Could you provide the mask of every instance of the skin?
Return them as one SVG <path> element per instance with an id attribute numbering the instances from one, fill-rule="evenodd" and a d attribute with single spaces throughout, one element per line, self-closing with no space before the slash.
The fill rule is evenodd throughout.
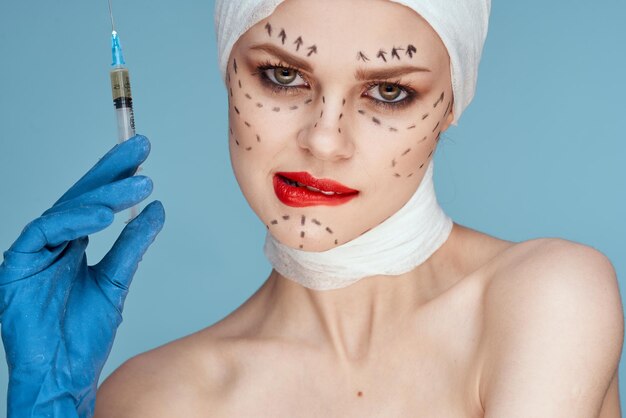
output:
<path id="1" fill-rule="evenodd" d="M 616 372 L 623 341 L 623 316 L 615 272 L 606 256 L 589 247 L 560 239 L 539 239 L 517 243 L 501 240 L 455 223 L 449 239 L 426 262 L 397 277 L 371 276 L 345 288 L 329 291 L 312 291 L 273 271 L 258 291 L 234 312 L 210 327 L 129 360 L 105 381 L 99 390 L 96 417 L 130 416 L 243 417 L 397 417 L 620 417 Z M 419 15 L 399 4 L 381 0 L 287 0 L 239 39 L 231 52 L 227 75 L 230 127 L 229 141 L 233 171 L 250 206 L 274 236 L 285 245 L 309 251 L 323 251 L 352 240 L 392 215 L 409 199 L 419 185 L 441 135 L 454 119 L 448 52 L 434 31 Z M 283 205 L 274 195 L 271 178 L 276 171 L 308 171 L 317 177 L 329 177 L 361 192 L 357 198 L 344 205 L 295 208 Z M 374 103 L 377 89 L 368 87 L 374 79 L 355 80 L 355 71 L 390 69 L 409 64 L 426 69 L 385 80 L 411 86 L 417 96 L 409 105 L 393 112 Z M 278 47 L 312 67 L 286 83 L 307 87 L 287 94 L 275 94 L 260 80 L 258 65 L 284 63 L 265 50 L 250 48 L 265 43 Z"/>

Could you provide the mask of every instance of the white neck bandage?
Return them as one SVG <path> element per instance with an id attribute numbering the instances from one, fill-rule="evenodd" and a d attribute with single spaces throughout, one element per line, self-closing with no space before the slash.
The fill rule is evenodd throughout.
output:
<path id="1" fill-rule="evenodd" d="M 452 221 L 439 206 L 435 194 L 433 180 L 434 163 L 431 159 L 422 181 L 414 194 L 402 208 L 379 225 L 353 240 L 327 251 L 311 252 L 293 249 L 280 243 L 268 232 L 263 250 L 276 271 L 308 288 L 319 290 L 335 289 L 345 287 L 365 277 L 380 275 L 398 275 L 410 271 L 428 259 L 449 237 L 452 227 Z M 449 52 L 454 102 L 454 125 L 474 96 L 481 53 L 487 32 L 491 0 L 389 0 L 411 8 L 425 19 L 440 37 Z M 215 0 L 215 21 L 220 69 L 224 80 L 231 50 L 237 39 L 258 22 L 268 17 L 283 0 Z"/>

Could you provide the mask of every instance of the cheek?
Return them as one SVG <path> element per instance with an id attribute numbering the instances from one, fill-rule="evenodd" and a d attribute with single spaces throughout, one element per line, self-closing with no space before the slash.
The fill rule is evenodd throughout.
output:
<path id="1" fill-rule="evenodd" d="M 384 178 L 403 179 L 412 179 L 411 184 L 415 178 L 420 179 L 434 153 L 447 117 L 451 111 L 452 103 L 449 92 L 443 90 L 435 99 L 427 100 L 415 111 L 410 114 L 392 118 L 386 118 L 366 109 L 358 109 L 359 125 L 363 127 L 362 131 L 375 151 L 376 166 L 380 167 L 379 172 Z M 385 180 L 385 187 L 390 183 Z"/>
<path id="2" fill-rule="evenodd" d="M 288 98 L 272 97 L 260 86 L 258 81 L 253 76 L 244 73 L 238 65 L 235 57 L 229 66 L 227 73 L 229 108 L 229 132 L 231 153 L 254 155 L 258 152 L 270 152 L 279 146 L 285 135 L 297 128 L 296 124 L 298 119 L 294 117 L 310 108 L 313 100 L 309 95 L 298 95 L 297 99 L 289 100 Z"/>

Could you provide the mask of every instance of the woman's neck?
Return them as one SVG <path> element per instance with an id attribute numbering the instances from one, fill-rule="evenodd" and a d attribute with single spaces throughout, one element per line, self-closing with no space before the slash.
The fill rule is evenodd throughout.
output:
<path id="1" fill-rule="evenodd" d="M 307 288 L 273 270 L 266 282 L 253 298 L 260 299 L 263 313 L 258 312 L 260 320 L 257 331 L 266 335 L 302 340 L 317 346 L 326 346 L 334 352 L 339 359 L 349 362 L 367 357 L 369 352 L 376 347 L 382 347 L 401 330 L 408 325 L 406 320 L 413 317 L 421 307 L 453 285 L 460 275 L 457 250 L 458 226 L 455 225 L 449 238 L 430 258 L 409 272 L 396 276 L 369 276 L 345 288 L 320 291 Z"/>

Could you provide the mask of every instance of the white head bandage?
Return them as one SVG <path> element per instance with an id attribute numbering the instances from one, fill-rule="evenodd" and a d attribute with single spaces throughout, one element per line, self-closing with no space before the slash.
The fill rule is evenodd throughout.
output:
<path id="1" fill-rule="evenodd" d="M 275 269 L 284 276 L 312 289 L 325 290 L 345 287 L 365 277 L 377 275 L 398 275 L 410 271 L 429 258 L 447 239 L 452 229 L 452 221 L 439 206 L 435 194 L 433 180 L 434 163 L 431 159 L 420 184 L 415 193 L 403 207 L 386 220 L 359 237 L 332 249 L 321 252 L 311 252 L 293 249 L 278 242 L 268 231 L 264 248 L 265 254 Z M 442 40 L 448 51 L 450 58 L 454 104 L 454 125 L 474 96 L 480 58 L 487 31 L 491 0 L 389 0 L 412 8 L 429 23 Z M 225 81 L 229 56 L 234 44 L 249 28 L 270 15 L 283 0 L 216 0 L 215 17 L 220 70 Z"/>

